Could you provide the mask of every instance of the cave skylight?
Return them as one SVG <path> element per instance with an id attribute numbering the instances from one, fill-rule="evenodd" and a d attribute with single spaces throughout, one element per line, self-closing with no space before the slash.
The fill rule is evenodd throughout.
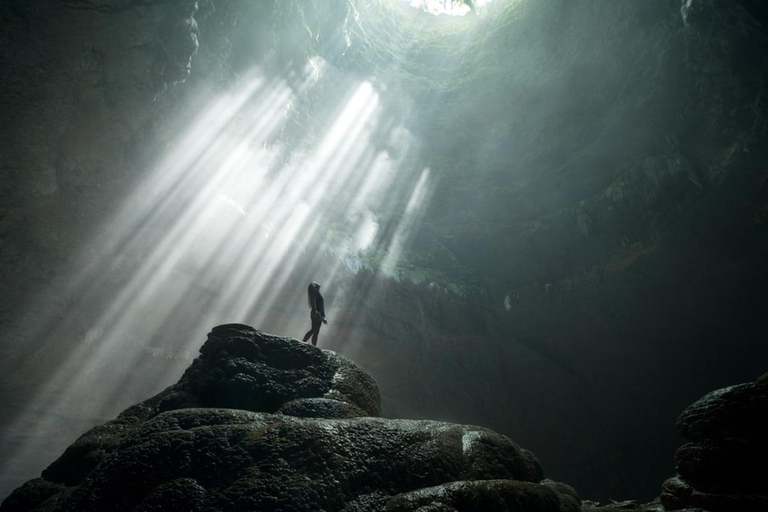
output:
<path id="1" fill-rule="evenodd" d="M 470 13 L 473 9 L 483 7 L 493 1 L 491 0 L 405 0 L 412 6 L 434 15 L 439 15 L 443 14 L 453 16 L 463 16 Z"/>

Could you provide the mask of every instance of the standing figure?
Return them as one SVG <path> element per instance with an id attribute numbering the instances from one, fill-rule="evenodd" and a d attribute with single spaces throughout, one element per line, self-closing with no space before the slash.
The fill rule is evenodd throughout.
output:
<path id="1" fill-rule="evenodd" d="M 304 336 L 303 341 L 305 342 L 312 336 L 312 345 L 316 346 L 319 332 L 322 323 L 327 324 L 327 320 L 325 319 L 324 300 L 319 290 L 321 285 L 315 282 L 311 282 L 308 287 L 308 303 L 311 310 L 311 328 Z"/>

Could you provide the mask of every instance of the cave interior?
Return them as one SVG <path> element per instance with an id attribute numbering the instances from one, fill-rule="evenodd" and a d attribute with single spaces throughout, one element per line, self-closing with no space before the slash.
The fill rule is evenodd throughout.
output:
<path id="1" fill-rule="evenodd" d="M 299 340 L 309 325 L 305 290 L 310 280 L 322 283 L 328 324 L 321 329 L 319 346 L 350 358 L 376 378 L 385 417 L 441 420 L 489 427 L 537 454 L 548 477 L 573 485 L 583 498 L 652 500 L 673 471 L 672 456 L 682 442 L 674 422 L 684 407 L 713 389 L 758 379 L 768 362 L 768 7 L 758 0 L 539 0 L 449 1 L 365 0 L 6 0 L 0 4 L 0 283 L 0 463 L 0 498 L 39 473 L 84 431 L 176 382 L 197 354 L 207 331 L 216 325 L 237 322 Z"/>

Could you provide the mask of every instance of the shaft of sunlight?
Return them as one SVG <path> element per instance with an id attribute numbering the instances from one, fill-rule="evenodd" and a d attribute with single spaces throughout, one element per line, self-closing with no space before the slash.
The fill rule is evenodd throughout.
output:
<path id="1" fill-rule="evenodd" d="M 339 111 L 317 143 L 290 143 L 278 138 L 298 95 L 322 83 L 325 62 L 318 58 L 309 61 L 304 74 L 293 81 L 267 79 L 256 72 L 210 103 L 168 146 L 166 152 L 123 201 L 92 244 L 100 258 L 83 257 L 82 273 L 71 284 L 72 294 L 95 306 L 94 319 L 84 332 L 83 338 L 58 364 L 25 412 L 13 421 L 17 427 L 37 422 L 39 429 L 54 430 L 58 414 L 87 410 L 91 418 L 115 413 L 125 406 L 134 368 L 148 357 L 179 357 L 179 373 L 199 346 L 203 332 L 215 325 L 230 322 L 283 325 L 288 335 L 305 331 L 302 290 L 292 291 L 297 280 L 320 279 L 329 284 L 348 271 L 347 256 L 377 244 L 381 222 L 375 211 L 395 204 L 397 196 L 409 195 L 405 213 L 386 249 L 386 270 L 393 272 L 410 232 L 417 226 L 431 187 L 428 168 L 416 180 L 411 143 L 407 139 L 392 150 L 383 150 L 372 141 L 382 115 L 379 95 L 372 84 L 365 80 L 338 98 Z M 6 468 L 40 449 L 34 441 L 19 446 Z M 329 225 L 344 221 L 349 227 L 348 243 L 333 239 Z M 128 270 L 122 279 L 99 277 L 104 267 Z M 44 421 L 36 420 L 36 410 L 53 411 Z M 279 322 L 269 317 L 289 308 Z M 291 308 L 277 304 L 289 296 Z M 173 338 L 185 340 L 172 346 L 166 340 Z M 392 137 L 402 136 L 402 129 L 394 129 Z M 168 374 L 165 386 L 176 378 Z"/>

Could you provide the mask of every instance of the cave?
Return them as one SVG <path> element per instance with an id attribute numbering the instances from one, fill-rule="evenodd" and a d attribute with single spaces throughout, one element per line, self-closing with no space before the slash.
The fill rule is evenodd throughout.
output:
<path id="1" fill-rule="evenodd" d="M 206 332 L 216 325 L 235 323 L 300 340 L 308 327 L 307 284 L 321 282 L 328 323 L 320 329 L 318 346 L 352 359 L 378 382 L 384 418 L 438 420 L 490 428 L 536 453 L 548 477 L 572 485 L 583 499 L 652 501 L 675 470 L 672 456 L 683 441 L 674 425 L 682 409 L 713 389 L 756 380 L 768 369 L 768 10 L 757 0 L 444 0 L 41 0 L 0 2 L 0 199 L 0 394 L 0 499 L 39 473 L 82 433 L 175 383 L 198 354 Z"/>

